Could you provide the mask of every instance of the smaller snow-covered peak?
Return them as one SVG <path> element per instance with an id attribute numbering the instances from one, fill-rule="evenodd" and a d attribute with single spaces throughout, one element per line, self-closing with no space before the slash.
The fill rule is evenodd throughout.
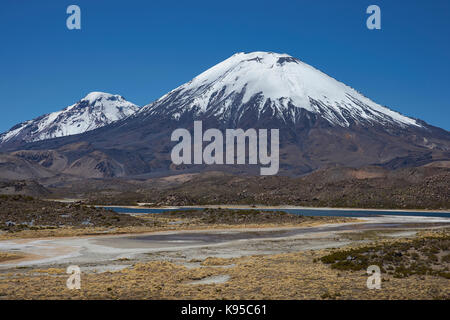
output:
<path id="1" fill-rule="evenodd" d="M 44 115 L 35 119 L 17 125 L 4 134 L 0 135 L 0 143 L 16 140 L 27 142 L 31 142 L 43 140 L 82 133 L 96 129 L 125 118 L 133 114 L 139 110 L 138 106 L 126 100 L 121 96 L 102 92 L 92 92 L 76 103 L 62 110 Z"/>

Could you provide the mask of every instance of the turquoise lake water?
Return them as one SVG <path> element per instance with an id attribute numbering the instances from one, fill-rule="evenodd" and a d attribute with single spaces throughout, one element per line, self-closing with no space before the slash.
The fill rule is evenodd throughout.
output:
<path id="1" fill-rule="evenodd" d="M 406 216 L 433 217 L 441 217 L 450 218 L 450 213 L 440 212 L 418 212 L 410 211 L 412 212 L 404 211 L 376 211 L 356 210 L 334 209 L 258 209 L 256 210 L 272 211 L 281 211 L 289 213 L 307 216 L 328 216 L 351 217 L 365 217 L 385 215 Z M 188 208 L 172 209 L 150 208 L 137 208 L 115 207 L 103 207 L 112 210 L 118 213 L 137 213 L 146 214 L 159 213 L 171 211 L 184 210 L 191 210 L 195 209 L 202 210 L 205 208 Z M 250 208 L 240 209 L 241 210 L 255 210 Z"/>

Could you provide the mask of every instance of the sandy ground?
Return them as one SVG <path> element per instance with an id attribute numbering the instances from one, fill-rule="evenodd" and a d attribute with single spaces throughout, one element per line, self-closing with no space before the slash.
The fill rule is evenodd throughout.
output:
<path id="1" fill-rule="evenodd" d="M 100 269 L 104 271 L 118 269 L 120 265 L 153 260 L 171 261 L 188 266 L 192 265 L 192 261 L 205 259 L 209 257 L 230 258 L 262 254 L 276 254 L 339 247 L 347 245 L 355 241 L 339 237 L 340 233 L 352 231 L 360 232 L 368 230 L 398 230 L 398 233 L 388 232 L 385 237 L 409 237 L 415 234 L 415 228 L 443 225 L 450 225 L 450 218 L 409 217 L 401 216 L 383 216 L 379 217 L 360 218 L 361 222 L 333 224 L 300 228 L 263 228 L 241 229 L 188 230 L 157 232 L 135 235 L 130 234 L 111 236 L 112 235 L 33 239 L 16 239 L 0 241 L 0 251 L 21 254 L 23 258 L 16 260 L 0 263 L 0 273 L 17 268 L 36 267 L 66 267 L 73 264 L 83 266 L 89 270 Z"/>

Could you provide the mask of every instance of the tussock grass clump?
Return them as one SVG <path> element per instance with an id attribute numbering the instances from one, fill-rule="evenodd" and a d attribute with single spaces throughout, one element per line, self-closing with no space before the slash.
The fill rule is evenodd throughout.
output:
<path id="1" fill-rule="evenodd" d="M 201 264 L 203 266 L 225 266 L 233 264 L 233 263 L 235 259 L 222 258 L 218 257 L 209 257 L 202 261 Z"/>
<path id="2" fill-rule="evenodd" d="M 432 275 L 439 276 L 450 279 L 450 236 L 447 232 L 447 234 L 424 237 L 408 241 L 400 241 L 375 245 L 371 245 L 344 250 L 335 251 L 319 259 L 325 264 L 330 264 L 332 269 L 357 271 L 366 269 L 371 265 L 376 265 L 380 267 L 381 271 L 392 275 L 397 278 L 402 278 L 414 275 Z"/>

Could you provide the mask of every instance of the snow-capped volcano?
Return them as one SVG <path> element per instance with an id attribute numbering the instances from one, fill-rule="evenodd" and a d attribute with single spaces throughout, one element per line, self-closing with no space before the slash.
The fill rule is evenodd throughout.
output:
<path id="1" fill-rule="evenodd" d="M 353 89 L 305 63 L 289 55 L 266 52 L 254 52 L 250 53 L 238 53 L 202 73 L 189 82 L 173 90 L 155 102 L 148 105 L 141 109 L 140 114 L 154 115 L 163 114 L 177 120 L 186 112 L 201 115 L 212 116 L 223 121 L 237 123 L 244 113 L 251 109 L 255 112 L 258 119 L 263 114 L 276 118 L 285 122 L 294 123 L 298 121 L 302 109 L 317 114 L 332 124 L 347 127 L 353 122 L 364 123 L 391 124 L 403 126 L 421 126 L 416 121 L 380 105 L 372 101 Z"/>
<path id="2" fill-rule="evenodd" d="M 138 106 L 125 100 L 122 96 L 99 92 L 92 92 L 76 103 L 62 110 L 44 115 L 32 120 L 24 122 L 15 126 L 5 133 L 0 136 L 0 143 L 16 141 L 31 142 L 78 134 L 102 127 L 111 123 L 125 118 L 135 113 L 139 108 Z"/>
<path id="3" fill-rule="evenodd" d="M 174 145 L 171 136 L 175 129 L 183 128 L 192 132 L 194 121 L 201 120 L 203 130 L 214 128 L 222 129 L 279 129 L 280 174 L 301 175 L 322 168 L 341 166 L 360 168 L 366 166 L 381 166 L 394 169 L 409 166 L 422 166 L 437 161 L 448 161 L 450 154 L 450 132 L 400 114 L 372 101 L 357 91 L 314 68 L 286 54 L 255 52 L 236 54 L 202 73 L 189 82 L 173 90 L 154 102 L 140 109 L 121 97 L 102 93 L 92 93 L 74 105 L 65 109 L 19 125 L 0 137 L 1 152 L 12 152 L 10 162 L 16 162 L 13 173 L 22 172 L 22 160 L 45 167 L 42 174 L 47 174 L 48 170 L 59 173 L 89 177 L 144 176 L 178 172 L 200 172 L 204 170 L 220 170 L 248 174 L 259 173 L 260 168 L 256 166 L 237 166 L 219 165 L 212 167 L 197 165 L 175 166 L 171 160 L 171 151 Z M 47 139 L 58 136 L 67 136 L 57 139 Z M 76 134 L 92 130 L 97 129 L 83 134 Z"/>

